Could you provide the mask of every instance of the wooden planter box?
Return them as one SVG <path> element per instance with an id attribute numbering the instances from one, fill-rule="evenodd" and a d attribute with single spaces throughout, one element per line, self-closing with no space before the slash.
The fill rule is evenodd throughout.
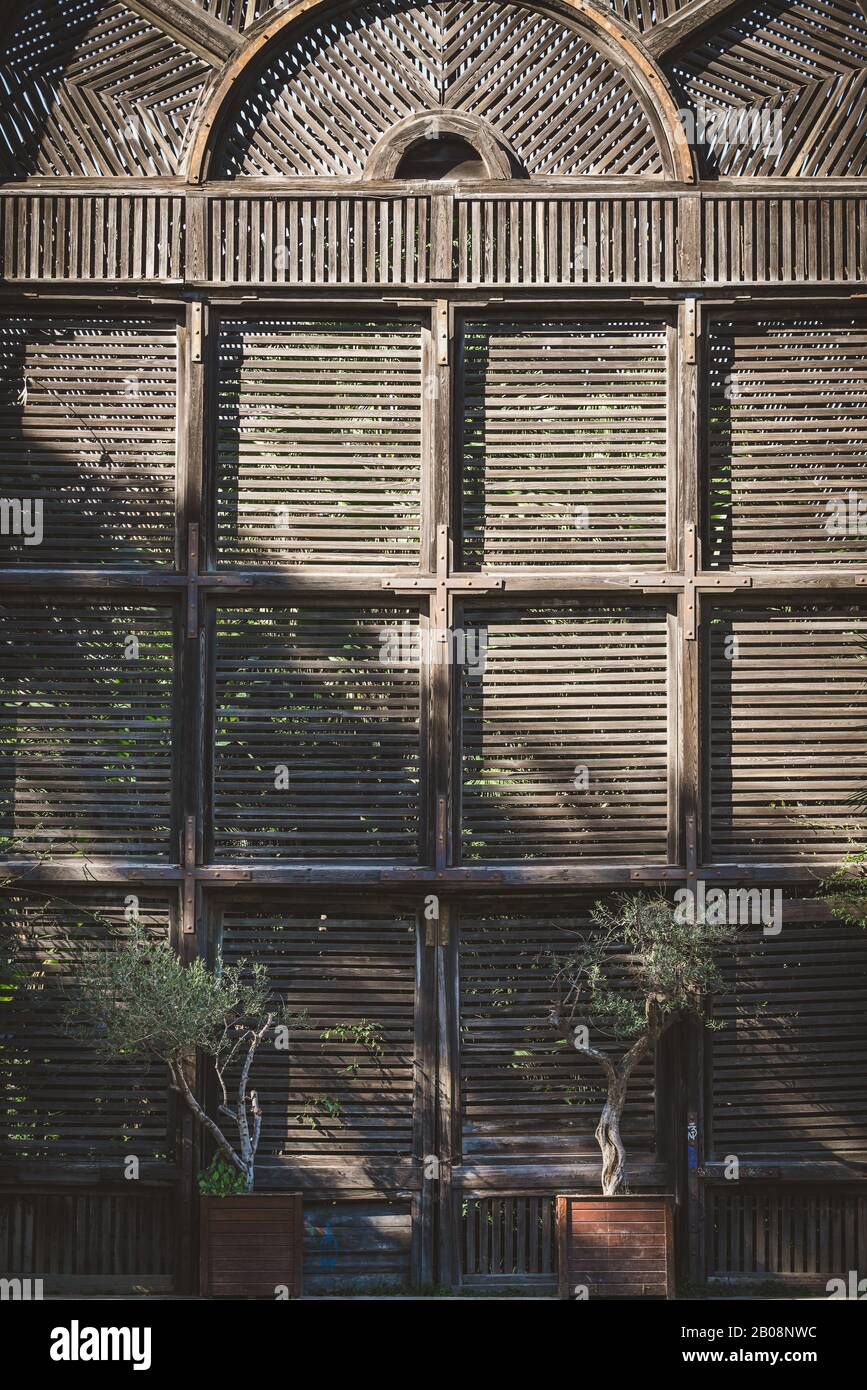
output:
<path id="1" fill-rule="evenodd" d="M 302 1288 L 303 1201 L 300 1194 L 254 1194 L 224 1197 L 204 1196 L 200 1197 L 200 1291 L 203 1296 L 276 1299 L 278 1288 L 287 1287 L 291 1298 L 300 1297 Z"/>
<path id="2" fill-rule="evenodd" d="M 576 1286 L 586 1287 L 590 1298 L 672 1298 L 674 1294 L 673 1198 L 669 1196 L 635 1194 L 607 1198 L 600 1196 L 557 1196 L 556 1213 L 559 1256 L 559 1289 L 561 1298 L 574 1300 Z"/>

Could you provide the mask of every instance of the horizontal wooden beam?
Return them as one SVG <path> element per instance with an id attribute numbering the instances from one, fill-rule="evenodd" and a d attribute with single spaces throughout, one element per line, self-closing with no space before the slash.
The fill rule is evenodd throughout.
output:
<path id="1" fill-rule="evenodd" d="M 216 67 L 221 67 L 244 43 L 237 32 L 187 0 L 124 0 L 128 7 Z"/>

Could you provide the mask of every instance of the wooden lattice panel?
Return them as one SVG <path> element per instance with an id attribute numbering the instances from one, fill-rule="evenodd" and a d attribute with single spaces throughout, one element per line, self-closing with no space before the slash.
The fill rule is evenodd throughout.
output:
<path id="1" fill-rule="evenodd" d="M 789 1190 L 756 1185 L 744 1190 L 743 1184 L 731 1183 L 726 1187 L 712 1187 L 707 1197 L 706 1273 L 713 1278 L 760 1283 L 767 1277 L 786 1279 L 792 1286 L 817 1280 L 826 1295 L 830 1278 L 842 1279 L 848 1296 L 850 1271 L 861 1271 L 867 1258 L 867 1196 L 850 1188 L 800 1186 Z"/>
<path id="2" fill-rule="evenodd" d="M 702 240 L 700 250 L 701 273 L 704 281 L 718 283 L 802 283 L 860 282 L 867 278 L 867 199 L 841 196 L 815 196 L 778 198 L 714 197 L 705 194 L 702 199 Z"/>
<path id="3" fill-rule="evenodd" d="M 678 254 L 678 201 L 673 198 L 498 198 L 462 196 L 457 200 L 456 275 L 461 284 L 586 284 L 675 282 L 679 277 Z"/>
<path id="4" fill-rule="evenodd" d="M 668 420 L 667 334 L 664 323 L 619 321 L 507 322 L 473 319 L 464 326 L 461 364 L 463 447 L 463 560 L 466 567 L 648 564 L 665 565 Z"/>
<path id="5" fill-rule="evenodd" d="M 177 174 L 190 121 L 210 70 L 208 65 L 124 4 L 106 0 L 30 0 L 11 35 L 0 72 L 0 170 L 7 179 L 30 175 L 141 176 Z"/>
<path id="6" fill-rule="evenodd" d="M 462 1284 L 486 1288 L 497 1287 L 550 1292 L 557 1287 L 557 1247 L 554 1197 L 517 1196 L 470 1197 L 463 1200 L 461 1218 Z"/>
<path id="7" fill-rule="evenodd" d="M 802 605 L 716 612 L 709 629 L 710 699 L 708 712 L 710 743 L 711 849 L 715 860 L 834 858 L 846 853 L 863 815 L 849 798 L 867 782 L 867 755 L 864 738 L 867 716 L 864 649 L 867 638 L 867 615 L 856 608 Z"/>
<path id="8" fill-rule="evenodd" d="M 218 282 L 297 284 L 356 284 L 423 283 L 430 279 L 431 199 L 425 196 L 353 198 L 335 196 L 270 198 L 212 197 L 208 204 L 208 257 L 211 278 Z"/>
<path id="9" fill-rule="evenodd" d="M 7 771 L 0 789 L 0 825 L 14 853 L 161 859 L 169 858 L 172 775 L 172 714 L 174 663 L 172 619 L 168 609 L 17 601 L 3 603 L 0 645 L 0 755 Z"/>
<path id="10" fill-rule="evenodd" d="M 105 1062 L 86 1045 L 63 1027 L 63 1001 L 74 981 L 77 960 L 114 948 L 117 937 L 129 932 L 124 901 L 117 891 L 91 892 L 72 901 L 65 887 L 53 902 L 50 893 L 30 897 L 8 894 L 0 900 L 0 951 L 10 949 L 16 965 L 8 985 L 4 974 L 3 1024 L 0 1039 L 0 1084 L 3 1096 L 0 1150 L 6 1159 L 46 1157 L 53 1162 L 84 1158 L 114 1160 L 116 1178 L 122 1181 L 124 1159 L 131 1154 L 142 1160 L 170 1157 L 167 1074 L 162 1066 L 149 1066 L 140 1059 Z M 166 902 L 146 895 L 139 897 L 139 917 L 144 928 L 156 938 L 166 937 L 170 917 Z"/>
<path id="11" fill-rule="evenodd" d="M 675 67 L 675 73 L 693 110 L 742 112 L 745 121 L 766 112 L 780 117 L 780 135 L 750 139 L 722 134 L 701 150 L 708 172 L 723 176 L 764 175 L 814 176 L 819 175 L 859 176 L 867 169 L 867 15 L 855 0 L 773 0 L 741 15 L 712 35 Z"/>
<path id="12" fill-rule="evenodd" d="M 52 317 L 15 314 L 0 320 L 0 489 L 5 498 L 27 499 L 42 508 L 42 539 L 39 545 L 12 533 L 0 537 L 2 563 L 86 565 L 103 562 L 128 565 L 170 565 L 175 559 L 176 447 L 178 353 L 176 324 L 165 321 L 60 315 Z"/>
<path id="13" fill-rule="evenodd" d="M 328 320 L 228 320 L 221 323 L 219 342 L 218 550 L 223 563 L 268 564 L 418 564 L 421 521 L 422 383 L 422 330 L 417 323 Z"/>
<path id="14" fill-rule="evenodd" d="M 658 608 L 550 607 L 545 608 L 470 610 L 463 615 L 466 631 L 486 633 L 485 661 L 465 668 L 463 684 L 463 806 L 462 839 L 464 860 L 662 858 L 666 857 L 668 712 L 666 615 Z"/>
<path id="15" fill-rule="evenodd" d="M 291 1031 L 287 1050 L 263 1049 L 256 1062 L 256 1086 L 263 1112 L 262 1159 L 343 1156 L 394 1158 L 412 1151 L 416 926 L 411 918 L 385 914 L 355 915 L 339 910 L 304 914 L 233 907 L 223 915 L 222 952 L 225 961 L 256 960 L 266 965 L 270 983 L 295 1015 L 306 1015 L 306 1024 Z M 357 1030 L 354 1034 L 322 1036 L 341 1025 Z M 375 1025 L 373 1033 L 364 1031 L 363 1024 Z"/>
<path id="16" fill-rule="evenodd" d="M 581 940 L 593 929 L 585 906 L 572 914 L 517 915 L 512 911 L 462 911 L 460 927 L 460 1003 L 463 1146 L 465 1154 L 513 1156 L 547 1153 L 598 1155 L 594 1132 L 605 1095 L 599 1065 L 580 1055 L 573 1046 L 570 1024 L 551 1022 L 558 1001 L 552 953 L 565 957 L 581 948 Z M 630 1084 L 630 1102 L 624 1117 L 624 1141 L 630 1151 L 646 1153 L 654 1148 L 654 1085 L 652 1060 L 640 1064 Z M 605 1050 L 611 1042 L 597 1037 L 594 1044 Z M 628 988 L 628 972 L 624 964 L 622 984 Z"/>
<path id="17" fill-rule="evenodd" d="M 708 522 L 711 564 L 742 563 L 752 565 L 862 563 L 867 559 L 867 534 L 858 535 L 858 515 L 852 516 L 852 494 L 858 499 L 867 487 L 867 327 L 852 321 L 820 324 L 811 320 L 719 320 L 710 327 L 710 398 Z"/>
<path id="18" fill-rule="evenodd" d="M 184 269 L 185 239 L 185 210 L 183 197 L 139 194 L 7 194 L 0 199 L 0 240 L 3 278 L 9 280 L 74 281 L 181 280 Z"/>
<path id="19" fill-rule="evenodd" d="M 577 32 L 563 22 L 521 6 L 462 0 L 421 6 L 401 0 L 374 0 L 317 22 L 263 69 L 250 93 L 230 116 L 215 168 L 220 175 L 349 175 L 361 173 L 377 140 L 400 119 L 444 106 L 486 120 L 531 175 L 662 173 L 661 154 L 649 120 L 626 79 Z"/>
<path id="20" fill-rule="evenodd" d="M 753 1159 L 862 1158 L 867 1154 L 867 1035 L 863 1026 L 867 1008 L 867 936 L 861 927 L 811 918 L 809 904 L 783 903 L 781 932 L 766 936 L 760 928 L 744 928 L 737 952 L 721 963 L 729 991 L 714 1000 L 713 1016 L 723 1029 L 709 1033 L 711 1095 L 710 1146 L 714 1159 L 724 1160 L 729 1154 Z"/>
<path id="21" fill-rule="evenodd" d="M 406 607 L 317 607 L 224 610 L 218 614 L 216 638 L 216 735 L 214 785 L 214 849 L 217 857 L 417 860 L 420 810 L 420 672 L 402 641 L 393 661 L 385 645 L 391 632 L 412 637 L 418 613 Z"/>

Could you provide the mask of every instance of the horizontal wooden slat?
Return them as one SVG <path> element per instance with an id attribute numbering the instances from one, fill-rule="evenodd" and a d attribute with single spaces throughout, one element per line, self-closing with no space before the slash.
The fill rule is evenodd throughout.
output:
<path id="1" fill-rule="evenodd" d="M 304 1201 L 304 1287 L 308 1294 L 325 1294 L 330 1291 L 348 1293 L 369 1291 L 373 1293 L 407 1288 L 411 1278 L 412 1219 L 409 1204 L 401 1201 L 355 1201 L 339 1203 Z"/>
<path id="2" fill-rule="evenodd" d="M 867 1034 L 863 1025 L 867 1008 L 867 936 L 861 928 L 832 921 L 788 921 L 784 905 L 780 935 L 764 936 L 760 929 L 745 928 L 737 951 L 722 964 L 729 991 L 714 1001 L 713 1016 L 722 1028 L 710 1034 L 712 1157 L 722 1160 L 731 1155 L 749 1159 L 862 1159 L 867 1151 Z"/>
<path id="3" fill-rule="evenodd" d="M 277 914 L 251 908 L 227 909 L 222 921 L 222 950 L 225 961 L 259 961 L 266 967 L 271 986 L 294 1014 L 307 1014 L 307 1023 L 292 1030 L 285 1051 L 269 1045 L 257 1057 L 255 1084 L 263 1112 L 262 1157 L 355 1157 L 387 1159 L 412 1153 L 416 930 L 413 919 L 384 914 L 350 915 L 325 912 L 307 918 L 297 913 Z M 374 1048 L 354 1037 L 323 1038 L 323 1033 L 340 1025 L 359 1026 L 364 1022 L 377 1026 Z"/>
<path id="4" fill-rule="evenodd" d="M 708 520 L 711 564 L 780 565 L 832 564 L 867 561 L 867 326 L 851 321 L 821 325 L 806 319 L 783 320 L 715 321 L 710 328 L 710 407 Z"/>
<path id="5" fill-rule="evenodd" d="M 93 606 L 8 600 L 0 610 L 0 752 L 6 771 L 0 782 L 0 819 L 16 853 L 159 859 L 173 858 L 170 841 L 171 817 L 174 638 L 171 611 L 152 607 Z"/>
<path id="6" fill-rule="evenodd" d="M 604 1083 L 598 1064 L 575 1051 L 569 1024 L 551 1022 L 558 1003 L 554 957 L 580 952 L 583 938 L 593 929 L 586 907 L 571 914 L 552 912 L 542 917 L 509 912 L 477 914 L 468 909 L 462 912 L 460 930 L 461 1071 L 464 1154 L 518 1157 L 531 1154 L 580 1153 L 582 1158 L 598 1154 L 594 1133 L 604 1099 Z M 640 1065 L 631 1082 L 629 1105 L 624 1116 L 624 1140 L 630 1153 L 646 1153 L 654 1147 L 653 1065 L 650 1060 Z M 595 1038 L 595 1045 L 607 1051 L 611 1040 Z M 621 983 L 628 989 L 628 968 L 624 962 Z"/>
<path id="7" fill-rule="evenodd" d="M 463 564 L 468 567 L 512 566 L 550 569 L 560 565 L 665 564 L 668 430 L 668 379 L 666 326 L 648 321 L 508 322 L 469 320 L 463 330 L 461 365 L 463 448 Z"/>
<path id="8" fill-rule="evenodd" d="M 710 745 L 711 850 L 715 860 L 832 858 L 846 853 L 863 815 L 849 798 L 867 782 L 867 751 L 864 744 L 867 695 L 864 678 L 864 645 L 867 638 L 867 614 L 856 607 L 798 606 L 717 611 L 709 627 L 710 703 L 708 713 Z"/>
<path id="9" fill-rule="evenodd" d="M 0 535 L 2 564 L 57 565 L 172 565 L 175 555 L 178 383 L 177 327 L 174 323 L 140 318 L 49 317 L 14 314 L 0 320 L 0 490 L 4 499 L 17 499 L 42 509 L 39 544 L 13 532 Z"/>
<path id="10" fill-rule="evenodd" d="M 218 538 L 220 562 L 260 565 L 330 563 L 381 565 L 419 562 L 421 519 L 422 389 L 422 333 L 417 323 L 271 320 L 221 322 L 219 339 Z"/>
<path id="11" fill-rule="evenodd" d="M 486 634 L 485 662 L 463 669 L 463 856 L 465 861 L 666 856 L 668 751 L 667 632 L 665 611 L 658 609 L 552 607 L 525 609 L 466 609 L 463 621 L 468 632 Z"/>
<path id="12" fill-rule="evenodd" d="M 420 808 L 420 676 L 418 664 L 390 661 L 383 645 L 392 630 L 412 632 L 418 617 L 410 608 L 353 608 L 223 610 L 218 614 L 216 637 L 216 720 L 214 816 L 214 848 L 217 858 L 377 859 L 417 860 Z"/>
<path id="13" fill-rule="evenodd" d="M 130 931 L 126 916 L 129 899 L 109 889 L 72 898 L 64 891 L 55 898 L 5 894 L 0 902 L 0 947 L 10 951 L 16 967 L 0 1005 L 0 1083 L 3 1097 L 0 1151 L 6 1160 L 47 1158 L 54 1162 L 98 1159 L 113 1161 L 117 1182 L 124 1181 L 124 1160 L 134 1155 L 139 1161 L 170 1158 L 173 1142 L 169 1129 L 168 1072 L 159 1064 L 149 1065 L 139 1057 L 109 1062 L 100 1059 L 86 1042 L 71 1035 L 64 1025 L 64 1000 L 75 981 L 76 961 L 91 954 L 115 949 L 117 938 Z M 132 1231 L 118 1238 L 131 1262 L 116 1267 L 74 1266 L 88 1245 L 55 1248 L 47 1231 L 45 1249 L 36 1241 L 31 1258 L 46 1260 L 46 1273 L 132 1273 Z M 169 904 L 151 894 L 137 894 L 139 920 L 155 938 L 165 938 L 169 929 Z M 74 1198 L 59 1202 L 58 1219 Z M 159 1274 L 163 1266 L 155 1265 L 146 1271 Z"/>

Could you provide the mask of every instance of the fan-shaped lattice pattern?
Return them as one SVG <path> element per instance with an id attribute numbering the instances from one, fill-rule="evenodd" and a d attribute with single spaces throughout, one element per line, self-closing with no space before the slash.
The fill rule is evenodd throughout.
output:
<path id="1" fill-rule="evenodd" d="M 852 0 L 811 0 L 810 4 L 772 0 L 737 20 L 704 42 L 675 71 L 691 106 L 779 113 L 779 139 L 758 141 L 718 140 L 703 150 L 707 172 L 723 175 L 863 175 L 867 169 L 867 14 Z"/>
<path id="2" fill-rule="evenodd" d="M 643 108 L 625 78 L 575 30 L 552 18 L 516 5 L 466 2 L 420 5 L 374 0 L 306 31 L 264 69 L 239 111 L 227 122 L 230 133 L 216 168 L 223 175 L 354 175 L 360 173 L 375 142 L 396 122 L 412 114 L 445 106 L 485 119 L 533 175 L 651 174 L 663 170 L 658 145 Z"/>
<path id="3" fill-rule="evenodd" d="M 203 62 L 125 6 L 98 0 L 37 0 L 27 6 L 8 43 L 0 73 L 0 170 L 6 178 L 28 175 L 145 176 L 177 173 L 184 140 L 197 99 L 211 69 Z"/>

